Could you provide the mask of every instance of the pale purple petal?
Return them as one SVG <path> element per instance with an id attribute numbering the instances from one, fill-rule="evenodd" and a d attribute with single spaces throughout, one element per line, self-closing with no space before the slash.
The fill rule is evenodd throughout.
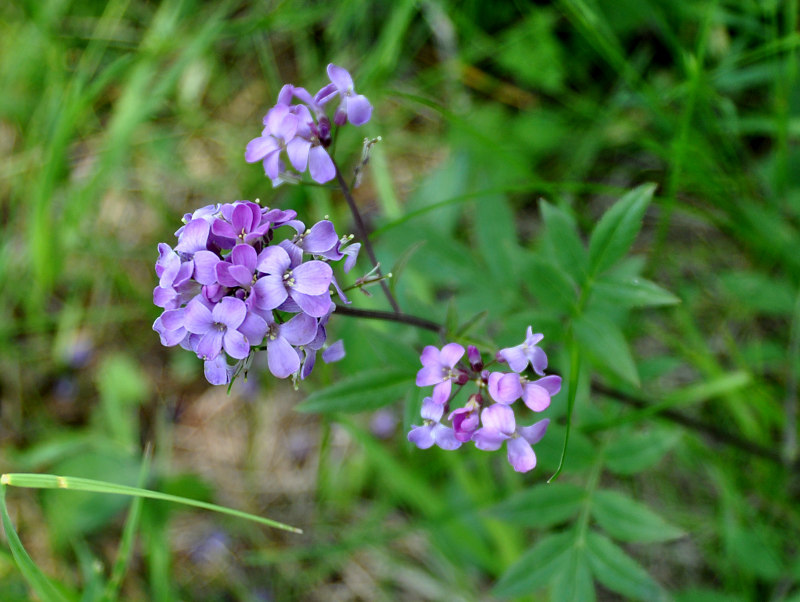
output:
<path id="1" fill-rule="evenodd" d="M 223 337 L 223 346 L 227 354 L 231 357 L 237 359 L 243 359 L 247 357 L 251 348 L 245 335 L 237 330 L 227 329 Z"/>
<path id="2" fill-rule="evenodd" d="M 426 397 L 423 401 L 421 409 L 421 418 L 435 422 L 439 422 L 443 415 L 444 410 L 442 405 L 436 402 L 430 397 Z"/>
<path id="3" fill-rule="evenodd" d="M 327 263 L 317 260 L 313 260 L 301 264 L 292 270 L 292 275 L 295 282 L 292 288 L 295 291 L 307 295 L 320 295 L 328 291 L 333 274 L 332 269 Z"/>
<path id="4" fill-rule="evenodd" d="M 249 269 L 251 273 L 256 270 L 257 260 L 257 254 L 254 248 L 247 244 L 237 244 L 233 249 L 230 255 L 231 262 L 236 265 L 244 266 Z"/>
<path id="5" fill-rule="evenodd" d="M 284 338 L 280 336 L 273 340 L 269 340 L 267 344 L 267 350 L 268 366 L 271 373 L 278 378 L 286 378 L 300 369 L 300 359 L 296 351 Z"/>
<path id="6" fill-rule="evenodd" d="M 497 354 L 498 359 L 507 362 L 513 371 L 519 373 L 526 369 L 528 362 L 528 358 L 524 351 L 522 345 L 513 347 L 501 349 Z"/>
<path id="7" fill-rule="evenodd" d="M 372 107 L 364 95 L 356 95 L 348 98 L 347 101 L 347 115 L 349 122 L 356 126 L 360 126 L 366 123 L 371 119 Z"/>
<path id="8" fill-rule="evenodd" d="M 450 379 L 448 379 L 435 385 L 433 390 L 432 399 L 437 403 L 443 404 L 447 402 L 450 396 L 451 392 L 452 383 Z"/>
<path id="9" fill-rule="evenodd" d="M 442 366 L 446 366 L 450 368 L 454 367 L 464 354 L 465 350 L 463 346 L 457 343 L 448 343 L 442 348 L 440 356 L 440 362 Z"/>
<path id="10" fill-rule="evenodd" d="M 431 345 L 429 345 L 424 347 L 423 351 L 420 357 L 421 362 L 423 366 L 435 366 L 439 369 L 439 363 L 440 353 L 439 349 Z"/>
<path id="11" fill-rule="evenodd" d="M 435 440 L 436 445 L 442 449 L 447 450 L 455 450 L 461 446 L 461 442 L 456 438 L 454 430 L 451 428 L 441 424 L 435 424 L 432 429 L 432 433 Z"/>
<path id="12" fill-rule="evenodd" d="M 281 246 L 270 246 L 263 250 L 258 256 L 258 262 L 257 267 L 258 271 L 268 274 L 277 274 L 281 276 L 290 268 L 290 258 L 286 251 Z"/>
<path id="13" fill-rule="evenodd" d="M 223 337 L 224 333 L 216 328 L 212 328 L 202 335 L 198 342 L 195 350 L 198 356 L 203 359 L 215 359 L 220 352 L 222 348 Z"/>
<path id="14" fill-rule="evenodd" d="M 277 179 L 281 171 L 280 154 L 279 150 L 275 150 L 264 158 L 263 165 L 265 173 L 269 178 L 273 180 Z"/>
<path id="15" fill-rule="evenodd" d="M 236 329 L 243 322 L 246 315 L 246 307 L 243 301 L 237 298 L 231 297 L 225 297 L 212 309 L 212 316 L 215 323 L 223 324 L 229 329 Z"/>
<path id="16" fill-rule="evenodd" d="M 416 378 L 416 385 L 420 387 L 434 385 L 442 381 L 442 371 L 438 364 L 434 365 L 427 365 L 418 371 Z"/>
<path id="17" fill-rule="evenodd" d="M 538 443 L 544 436 L 550 421 L 550 419 L 544 419 L 537 422 L 532 425 L 523 427 L 518 427 L 517 432 L 532 445 Z"/>
<path id="18" fill-rule="evenodd" d="M 315 95 L 314 99 L 318 105 L 324 105 L 338 95 L 338 89 L 334 83 L 330 83 L 325 86 Z"/>
<path id="19" fill-rule="evenodd" d="M 500 403 L 496 403 L 484 409 L 481 414 L 481 421 L 484 428 L 495 432 L 502 433 L 508 436 L 512 435 L 515 431 L 515 424 L 514 411 L 508 406 Z"/>
<path id="20" fill-rule="evenodd" d="M 227 363 L 223 355 L 218 355 L 215 359 L 204 361 L 204 374 L 208 382 L 213 385 L 223 385 L 228 383 L 230 379 L 230 375 Z"/>
<path id="21" fill-rule="evenodd" d="M 544 351 L 538 347 L 534 347 L 529 350 L 529 358 L 533 369 L 538 375 L 542 376 L 544 375 L 544 371 L 547 367 L 548 363 L 547 357 Z"/>
<path id="22" fill-rule="evenodd" d="M 194 300 L 186 306 L 184 316 L 184 326 L 189 333 L 199 334 L 203 334 L 214 328 L 214 322 L 211 311 L 207 308 L 198 300 Z"/>
<path id="23" fill-rule="evenodd" d="M 253 277 L 253 271 L 242 265 L 233 265 L 228 268 L 228 274 L 235 284 L 233 286 L 249 287 L 252 283 Z"/>
<path id="24" fill-rule="evenodd" d="M 275 134 L 280 128 L 283 121 L 289 113 L 290 109 L 287 105 L 279 104 L 270 109 L 264 119 L 264 124 L 271 134 Z"/>
<path id="25" fill-rule="evenodd" d="M 407 437 L 410 442 L 414 444 L 420 449 L 427 449 L 433 446 L 435 442 L 435 438 L 433 432 L 433 425 L 426 425 L 424 426 L 414 426 L 408 434 Z"/>
<path id="26" fill-rule="evenodd" d="M 179 304 L 177 301 L 177 294 L 173 288 L 163 288 L 159 286 L 154 288 L 153 295 L 153 302 L 157 307 L 173 309 Z"/>
<path id="27" fill-rule="evenodd" d="M 277 141 L 271 136 L 266 135 L 256 138 L 250 141 L 247 145 L 245 153 L 245 160 L 249 163 L 253 163 L 263 159 L 265 157 L 279 148 Z"/>
<path id="28" fill-rule="evenodd" d="M 534 381 L 534 384 L 544 388 L 552 396 L 556 395 L 561 391 L 562 377 L 555 375 L 549 375 Z"/>
<path id="29" fill-rule="evenodd" d="M 351 76 L 348 71 L 341 67 L 331 63 L 327 67 L 327 73 L 331 81 L 341 93 L 353 88 L 353 81 Z"/>
<path id="30" fill-rule="evenodd" d="M 168 310 L 162 313 L 161 318 L 162 323 L 167 330 L 174 330 L 184 327 L 184 316 L 186 308 L 182 308 L 178 309 Z"/>
<path id="31" fill-rule="evenodd" d="M 338 340 L 322 352 L 322 358 L 325 363 L 333 363 L 341 360 L 345 357 L 344 340 Z"/>
<path id="32" fill-rule="evenodd" d="M 318 323 L 316 319 L 304 313 L 299 313 L 280 327 L 280 333 L 291 345 L 298 346 L 305 345 L 311 342 L 315 337 L 317 333 Z"/>
<path id="33" fill-rule="evenodd" d="M 354 243 L 345 248 L 342 252 L 346 256 L 343 269 L 346 274 L 355 266 L 361 245 L 360 243 Z"/>
<path id="34" fill-rule="evenodd" d="M 519 375 L 515 373 L 504 373 L 494 372 L 489 375 L 488 384 L 488 388 L 490 395 L 494 401 L 508 404 L 513 402 L 520 398 L 523 392 Z"/>
<path id="35" fill-rule="evenodd" d="M 220 261 L 219 257 L 212 251 L 202 250 L 195 253 L 193 258 L 194 262 L 194 279 L 201 284 L 205 285 L 209 285 L 217 283 L 217 279 L 215 267 Z"/>
<path id="36" fill-rule="evenodd" d="M 332 160 L 325 149 L 320 146 L 313 146 L 309 153 L 309 173 L 312 179 L 319 183 L 325 183 L 333 179 L 336 174 L 336 170 Z"/>
<path id="37" fill-rule="evenodd" d="M 287 145 L 286 149 L 291 165 L 299 172 L 305 172 L 307 165 L 312 142 L 299 137 L 294 137 Z"/>
<path id="38" fill-rule="evenodd" d="M 525 345 L 530 348 L 538 344 L 544 338 L 544 334 L 538 333 L 534 334 L 532 330 L 532 326 L 529 325 L 526 330 L 526 338 L 524 344 Z"/>
<path id="39" fill-rule="evenodd" d="M 209 223 L 203 219 L 194 219 L 186 225 L 175 248 L 176 251 L 189 254 L 193 254 L 198 251 L 206 249 L 207 242 L 210 229 Z"/>
<path id="40" fill-rule="evenodd" d="M 327 314 L 330 310 L 331 304 L 331 300 L 329 292 L 319 295 L 307 295 L 292 289 L 290 292 L 291 297 L 304 312 L 311 316 L 319 318 Z"/>
<path id="41" fill-rule="evenodd" d="M 550 395 L 546 389 L 534 383 L 529 383 L 525 385 L 522 397 L 525 405 L 535 412 L 540 412 L 548 408 L 551 400 Z"/>
<path id="42" fill-rule="evenodd" d="M 536 456 L 530 444 L 524 439 L 520 437 L 518 438 L 513 438 L 507 441 L 507 448 L 508 460 L 516 472 L 527 472 L 533 469 L 536 465 Z"/>
<path id="43" fill-rule="evenodd" d="M 314 225 L 305 235 L 303 240 L 302 247 L 306 252 L 313 254 L 318 254 L 326 252 L 333 248 L 338 241 L 338 237 L 335 231 L 333 224 L 328 220 L 322 220 Z"/>
<path id="44" fill-rule="evenodd" d="M 267 325 L 264 319 L 253 311 L 248 311 L 244 321 L 237 329 L 240 332 L 245 335 L 249 344 L 253 346 L 260 344 L 264 337 L 267 331 Z"/>
<path id="45" fill-rule="evenodd" d="M 508 436 L 500 432 L 485 428 L 480 428 L 473 433 L 472 440 L 475 444 L 477 448 L 486 451 L 494 451 L 499 449 Z"/>

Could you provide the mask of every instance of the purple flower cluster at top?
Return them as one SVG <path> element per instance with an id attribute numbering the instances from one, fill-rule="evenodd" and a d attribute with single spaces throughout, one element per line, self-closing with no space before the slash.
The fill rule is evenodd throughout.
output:
<path id="1" fill-rule="evenodd" d="M 245 154 L 246 162 L 262 161 L 265 172 L 275 186 L 287 181 L 293 181 L 307 169 L 312 179 L 319 183 L 326 183 L 336 176 L 336 167 L 327 151 L 332 141 L 330 120 L 324 107 L 336 99 L 340 100 L 333 117 L 334 125 L 340 126 L 350 123 L 358 127 L 368 122 L 373 110 L 367 98 L 355 92 L 352 76 L 343 68 L 330 63 L 326 69 L 331 82 L 313 96 L 306 89 L 286 84 L 280 91 L 277 104 L 269 110 L 263 120 L 264 128 L 261 135 L 248 143 Z M 288 171 L 286 160 L 296 173 Z M 300 104 L 292 104 L 297 99 Z"/>
<path id="2" fill-rule="evenodd" d="M 160 282 L 153 294 L 155 304 L 164 310 L 152 326 L 166 346 L 179 345 L 194 352 L 205 361 L 205 375 L 210 384 L 227 384 L 238 371 L 247 368 L 255 351 L 265 348 L 270 372 L 279 378 L 308 376 L 313 368 L 317 352 L 326 343 L 326 324 L 334 308 L 330 287 L 346 302 L 329 263 L 344 259 L 344 270 L 348 271 L 355 262 L 359 245 L 344 246 L 350 237 L 339 238 L 331 221 L 324 220 L 307 229 L 292 210 L 271 209 L 249 201 L 238 202 L 206 206 L 183 217 L 184 225 L 176 232 L 177 244 L 173 247 L 161 242 L 155 270 Z M 344 356 L 344 350 L 340 342 L 323 351 L 323 360 L 334 361 Z M 231 366 L 227 358 L 238 361 Z"/>
<path id="3" fill-rule="evenodd" d="M 413 426 L 407 439 L 423 450 L 435 445 L 447 450 L 457 449 L 464 442 L 471 441 L 480 449 L 490 451 L 498 450 L 505 441 L 509 463 L 517 472 L 527 472 L 535 467 L 537 458 L 531 446 L 543 438 L 550 420 L 545 418 L 529 426 L 518 426 L 512 406 L 519 398 L 532 412 L 541 412 L 549 407 L 551 398 L 561 390 L 561 377 L 553 375 L 545 376 L 544 371 L 547 367 L 547 357 L 538 344 L 544 336 L 534 333 L 529 325 L 524 343 L 513 347 L 501 349 L 496 355 L 496 361 L 507 363 L 513 372 L 503 372 L 486 370 L 480 352 L 475 346 L 469 346 L 466 351 L 467 361 L 462 362 L 466 350 L 458 343 L 449 343 L 440 349 L 432 346 L 425 347 L 421 356 L 422 367 L 416 376 L 416 385 L 422 387 L 433 386 L 432 396 L 424 398 L 422 409 L 423 426 Z M 479 387 L 462 407 L 450 411 L 451 403 L 462 387 L 472 381 Z M 529 365 L 540 378 L 532 380 L 523 374 Z M 441 422 L 445 414 L 450 422 L 449 426 Z M 453 395 L 453 385 L 459 387 Z"/>

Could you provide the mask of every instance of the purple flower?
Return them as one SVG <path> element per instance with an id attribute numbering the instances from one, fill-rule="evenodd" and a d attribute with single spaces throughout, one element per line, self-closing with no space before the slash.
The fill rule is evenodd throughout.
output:
<path id="1" fill-rule="evenodd" d="M 536 465 L 536 456 L 531 446 L 541 440 L 545 433 L 550 419 L 545 419 L 527 427 L 516 427 L 514 413 L 511 407 L 501 403 L 497 403 L 485 409 L 481 414 L 482 427 L 473 434 L 472 438 L 477 448 L 488 451 L 494 451 L 500 448 L 503 442 L 506 442 L 509 462 L 516 472 L 526 472 L 532 470 Z"/>
<path id="2" fill-rule="evenodd" d="M 262 313 L 268 324 L 268 330 L 266 339 L 268 366 L 271 373 L 278 378 L 285 378 L 297 372 L 301 366 L 300 355 L 295 347 L 309 344 L 317 334 L 317 320 L 304 313 L 299 313 L 284 324 L 275 323 L 270 311 L 266 315 Z"/>
<path id="3" fill-rule="evenodd" d="M 254 248 L 247 244 L 237 244 L 228 257 L 228 261 L 218 261 L 215 266 L 215 270 L 216 280 L 225 287 L 241 287 L 242 289 L 249 290 L 255 280 L 254 276 L 257 262 L 257 254 Z"/>
<path id="4" fill-rule="evenodd" d="M 416 385 L 420 387 L 434 385 L 433 400 L 444 405 L 450 396 L 452 379 L 460 377 L 460 372 L 454 368 L 465 352 L 464 347 L 456 343 L 448 343 L 440 350 L 433 346 L 425 346 L 420 358 L 423 368 L 418 371 L 416 378 Z"/>
<path id="5" fill-rule="evenodd" d="M 529 362 L 536 373 L 543 377 L 547 364 L 547 358 L 543 350 L 536 345 L 543 339 L 543 334 L 532 334 L 532 326 L 528 326 L 525 341 L 520 345 L 513 347 L 501 349 L 497 355 L 498 360 L 507 362 L 513 371 L 519 373 L 525 370 Z"/>
<path id="6" fill-rule="evenodd" d="M 197 297 L 187 305 L 184 315 L 184 326 L 188 332 L 200 335 L 195 351 L 199 357 L 208 360 L 214 360 L 223 348 L 230 357 L 237 359 L 244 359 L 249 355 L 251 343 L 245 333 L 249 334 L 253 340 L 252 344 L 258 344 L 263 337 L 267 326 L 260 317 L 248 312 L 243 301 L 232 297 L 225 297 L 210 309 Z"/>
<path id="7" fill-rule="evenodd" d="M 480 395 L 471 395 L 466 405 L 451 412 L 448 418 L 452 423 L 457 441 L 465 442 L 471 439 L 479 424 L 479 413 L 481 406 Z"/>
<path id="8" fill-rule="evenodd" d="M 521 397 L 523 392 L 519 374 L 515 373 L 507 373 L 493 372 L 489 374 L 487 386 L 490 395 L 494 401 L 506 404 L 512 403 Z"/>
<path id="9" fill-rule="evenodd" d="M 350 121 L 353 125 L 360 126 L 368 122 L 371 116 L 372 108 L 368 100 L 362 95 L 355 93 L 353 80 L 348 71 L 343 68 L 330 63 L 326 69 L 331 82 L 319 91 L 315 97 L 316 102 L 322 106 L 338 95 L 341 99 L 334 116 L 334 123 L 340 126 Z"/>
<path id="10" fill-rule="evenodd" d="M 426 397 L 423 401 L 421 413 L 424 422 L 423 426 L 413 426 L 407 436 L 408 440 L 421 449 L 427 449 L 435 444 L 444 450 L 455 450 L 462 444 L 456 437 L 452 428 L 442 425 L 440 421 L 444 411 L 443 405 L 436 402 L 431 397 Z"/>
<path id="11" fill-rule="evenodd" d="M 253 287 L 257 295 L 256 304 L 262 309 L 274 309 L 279 307 L 290 297 L 302 311 L 314 317 L 321 317 L 327 314 L 331 304 L 329 288 L 333 274 L 329 264 L 316 260 L 300 263 L 293 262 L 286 250 L 279 246 L 269 246 L 259 255 L 257 269 L 266 275 L 257 280 Z"/>
<path id="12" fill-rule="evenodd" d="M 325 363 L 334 363 L 342 360 L 345 356 L 344 342 L 342 340 L 338 340 L 325 349 L 322 354 L 322 358 Z"/>
<path id="13" fill-rule="evenodd" d="M 557 394 L 561 388 L 561 377 L 554 375 L 549 375 L 532 382 L 522 379 L 522 398 L 524 403 L 532 410 L 536 412 L 540 412 L 546 409 L 550 405 L 551 397 Z"/>
<path id="14" fill-rule="evenodd" d="M 268 234 L 271 222 L 263 220 L 262 208 L 254 202 L 240 202 L 232 205 L 225 205 L 222 209 L 222 216 L 226 219 L 215 219 L 212 224 L 211 232 L 224 242 L 227 249 L 235 244 L 244 243 L 251 245 L 262 239 Z"/>
<path id="15" fill-rule="evenodd" d="M 288 144 L 294 140 L 297 132 L 298 124 L 298 117 L 291 113 L 287 105 L 279 104 L 272 108 L 264 118 L 263 122 L 265 126 L 260 137 L 251 140 L 246 147 L 245 159 L 249 164 L 261 160 L 263 164 L 266 175 L 273 180 L 277 179 L 282 169 L 280 158 L 281 151 L 288 151 Z"/>

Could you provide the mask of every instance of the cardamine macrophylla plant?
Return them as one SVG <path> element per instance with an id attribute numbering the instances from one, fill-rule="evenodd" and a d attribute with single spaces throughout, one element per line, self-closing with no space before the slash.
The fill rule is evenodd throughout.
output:
<path id="1" fill-rule="evenodd" d="M 373 110 L 365 96 L 355 93 L 352 77 L 345 69 L 332 64 L 326 68 L 331 82 L 312 96 L 306 89 L 286 84 L 279 93 L 277 104 L 264 116 L 262 134 L 246 144 L 245 161 L 261 162 L 274 187 L 286 183 L 299 183 L 306 169 L 313 180 L 322 185 L 336 178 L 352 212 L 362 243 L 351 243 L 352 236 L 339 237 L 332 222 L 323 220 L 307 228 L 294 211 L 271 208 L 247 201 L 209 205 L 184 216 L 174 248 L 161 242 L 155 269 L 160 284 L 154 289 L 154 303 L 165 310 L 152 325 L 166 347 L 179 345 L 203 359 L 206 379 L 213 385 L 230 384 L 241 373 L 247 373 L 257 352 L 266 351 L 269 371 L 278 378 L 305 379 L 312 372 L 319 350 L 324 361 L 337 361 L 345 355 L 342 341 L 326 346 L 328 320 L 337 307 L 332 299 L 337 296 L 344 305 L 350 304 L 337 280 L 331 265 L 340 262 L 345 273 L 354 266 L 363 242 L 374 268 L 359 280 L 360 285 L 379 282 L 395 313 L 359 311 L 350 314 L 420 325 L 421 320 L 402 314 L 386 284 L 346 182 L 329 152 L 337 127 L 367 124 Z M 432 396 L 425 398 L 422 407 L 423 426 L 413 426 L 407 438 L 422 450 L 434 445 L 451 450 L 470 440 L 482 450 L 497 450 L 505 443 L 512 468 L 523 473 L 535 467 L 536 457 L 531 446 L 544 436 L 549 420 L 543 419 L 530 426 L 517 426 L 511 404 L 519 399 L 534 412 L 544 411 L 562 384 L 559 376 L 543 376 L 548 359 L 537 343 L 543 338 L 529 327 L 525 341 L 519 346 L 503 349 L 485 367 L 479 350 L 472 345 L 466 351 L 457 343 L 446 344 L 441 350 L 429 345 L 423 350 L 416 385 L 423 387 L 434 385 Z M 456 396 L 470 382 L 478 387 L 462 407 L 450 411 Z M 363 168 L 374 140 L 365 140 L 364 154 L 356 173 Z M 513 372 L 489 371 L 494 362 L 507 363 Z M 532 382 L 523 373 L 529 365 L 541 378 Z M 325 110 L 339 100 L 331 121 Z M 441 422 L 447 412 L 451 427 Z"/>

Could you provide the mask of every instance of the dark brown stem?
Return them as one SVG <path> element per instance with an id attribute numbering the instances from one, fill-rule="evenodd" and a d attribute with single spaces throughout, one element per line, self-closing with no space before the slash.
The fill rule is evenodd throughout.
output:
<path id="1" fill-rule="evenodd" d="M 444 328 L 441 324 L 419 317 L 398 312 L 391 312 L 353 308 L 348 306 L 337 304 L 336 314 L 380 320 L 397 322 L 406 324 L 437 333 L 444 333 Z"/>
<path id="2" fill-rule="evenodd" d="M 379 276 L 383 275 L 376 257 L 374 250 L 368 237 L 368 233 L 360 213 L 347 185 L 336 163 L 334 162 L 337 181 L 342 192 L 347 202 L 354 219 L 356 228 L 371 262 L 376 269 Z M 380 284 L 386 297 L 390 304 L 395 314 L 401 314 L 398 304 L 385 281 L 381 279 Z"/>

